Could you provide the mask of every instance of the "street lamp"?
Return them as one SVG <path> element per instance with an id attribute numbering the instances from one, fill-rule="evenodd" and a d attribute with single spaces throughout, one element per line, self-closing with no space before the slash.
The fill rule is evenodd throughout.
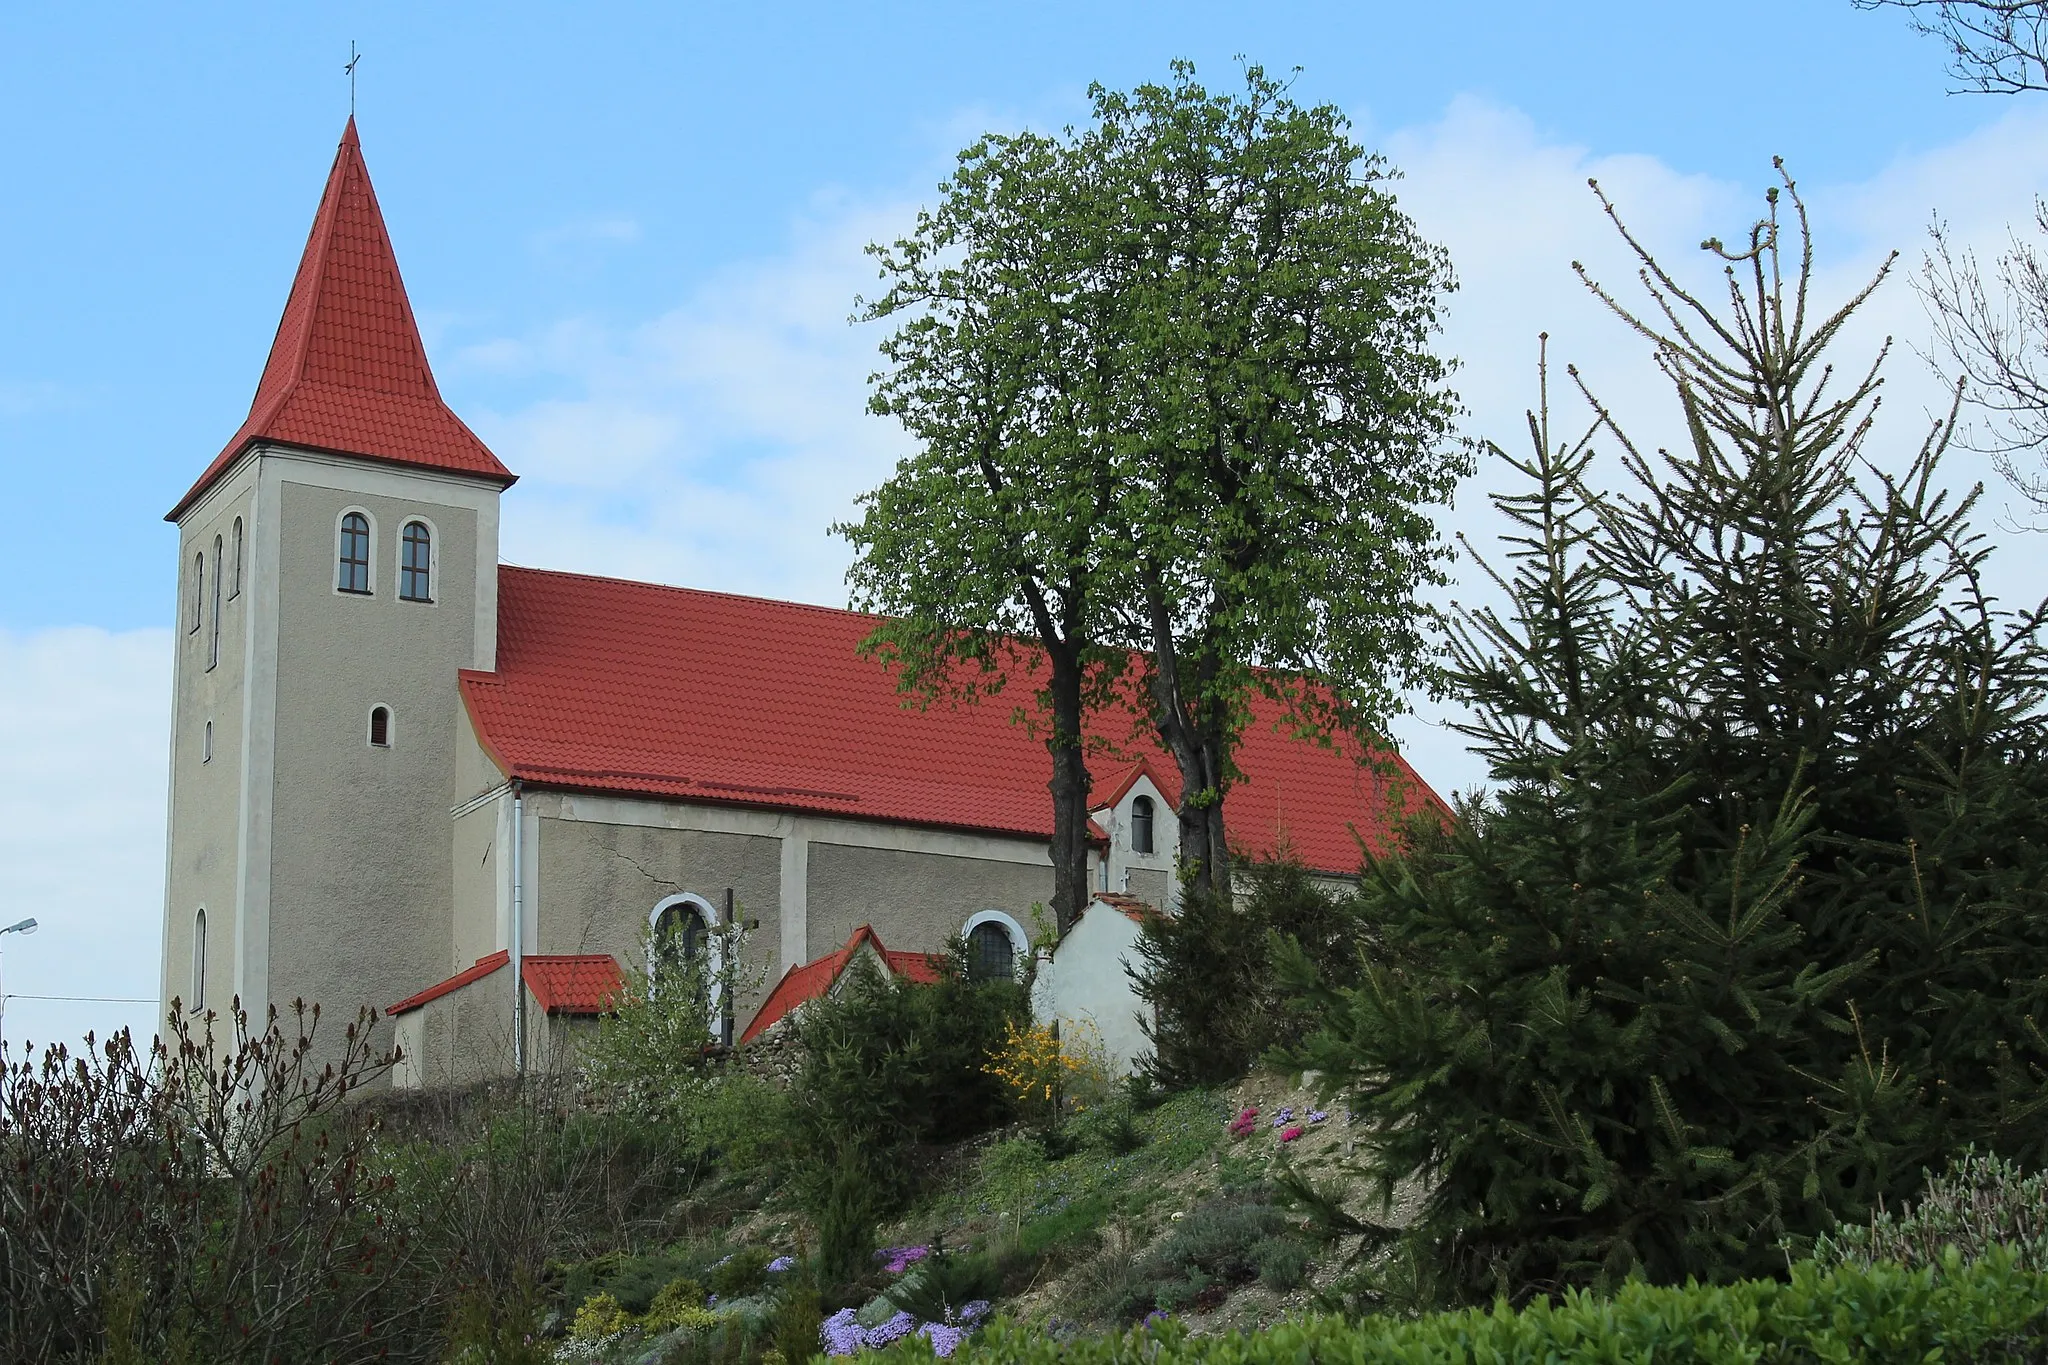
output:
<path id="1" fill-rule="evenodd" d="M 31 934 L 38 926 L 38 921 L 33 917 L 28 917 L 8 926 L 0 927 L 0 937 L 13 933 Z M 4 982 L 0 982 L 0 1065 L 4 1065 L 7 1057 L 4 1041 L 4 1015 L 5 1003 Z"/>

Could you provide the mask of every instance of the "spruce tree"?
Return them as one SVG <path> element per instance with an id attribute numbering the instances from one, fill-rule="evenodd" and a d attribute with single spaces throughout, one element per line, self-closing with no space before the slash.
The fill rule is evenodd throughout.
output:
<path id="1" fill-rule="evenodd" d="M 1936 477 L 1950 423 L 1937 423 L 1889 476 L 1877 464 L 1878 365 L 1842 384 L 1827 358 L 1845 323 L 1885 274 L 1832 313 L 1808 312 L 1812 236 L 1790 179 L 1741 249 L 1705 244 L 1724 260 L 1727 302 L 1718 310 L 1686 290 L 1614 219 L 1639 259 L 1649 310 L 1593 289 L 1651 345 L 1677 396 L 1685 444 L 1645 453 L 1599 401 L 1579 441 L 1553 442 L 1547 392 L 1530 422 L 1532 455 L 1506 461 L 1529 489 L 1494 499 L 1513 524 L 1504 609 L 1465 611 L 1454 641 L 1454 685 L 1497 786 L 1433 840 L 1372 867 L 1360 915 L 1367 969 L 1360 986 L 1335 989 L 1298 957 L 1289 971 L 1327 1023 L 1294 1057 L 1340 1083 L 1376 1134 L 1365 1161 L 1384 1191 L 1419 1175 L 1429 1187 L 1420 1218 L 1407 1229 L 1370 1228 L 1369 1244 L 1392 1247 L 1378 1278 L 1435 1300 L 1518 1299 L 1641 1273 L 1659 1280 L 1772 1273 L 1803 1240 L 1912 1190 L 1922 1169 L 1969 1141 L 2040 1162 L 2048 892 L 2039 848 L 2048 777 L 2041 760 L 2042 612 L 2004 613 L 1981 586 L 1989 548 L 1968 523 L 1975 495 L 1948 497 Z M 1605 494 L 1592 487 L 1599 442 L 1615 444 L 1626 488 Z"/>

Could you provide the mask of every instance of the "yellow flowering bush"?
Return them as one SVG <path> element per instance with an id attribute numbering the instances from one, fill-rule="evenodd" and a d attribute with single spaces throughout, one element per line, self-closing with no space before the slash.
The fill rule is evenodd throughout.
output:
<path id="1" fill-rule="evenodd" d="M 654 1297 L 641 1321 L 642 1329 L 655 1334 L 681 1329 L 703 1331 L 715 1325 L 717 1320 L 714 1314 L 702 1306 L 703 1290 L 694 1280 L 678 1279 L 663 1287 Z"/>
<path id="2" fill-rule="evenodd" d="M 594 1340 L 609 1337 L 621 1332 L 631 1325 L 631 1319 L 617 1299 L 609 1293 L 599 1292 L 586 1299 L 576 1312 L 568 1334 L 576 1340 Z"/>
<path id="3" fill-rule="evenodd" d="M 982 1069 L 999 1080 L 1024 1109 L 1043 1112 L 1055 1124 L 1065 1111 L 1079 1112 L 1108 1092 L 1109 1078 L 1100 1039 L 1092 1025 L 1068 1020 L 1058 1024 L 1023 1024 L 1006 1021 L 1004 1039 Z"/>

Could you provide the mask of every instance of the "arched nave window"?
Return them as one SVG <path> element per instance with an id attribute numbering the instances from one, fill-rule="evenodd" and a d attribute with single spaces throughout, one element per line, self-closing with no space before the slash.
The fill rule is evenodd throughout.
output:
<path id="1" fill-rule="evenodd" d="M 1133 852 L 1141 854 L 1152 854 L 1155 849 L 1154 837 L 1155 807 L 1153 800 L 1148 796 L 1140 795 L 1133 800 L 1131 811 L 1131 844 Z"/>
<path id="2" fill-rule="evenodd" d="M 1029 948 L 1028 938 L 1017 921 L 1000 911 L 989 910 L 977 913 L 969 919 L 963 930 L 967 953 L 967 967 L 969 978 L 976 981 L 1013 980 L 1017 977 L 1017 958 Z"/>

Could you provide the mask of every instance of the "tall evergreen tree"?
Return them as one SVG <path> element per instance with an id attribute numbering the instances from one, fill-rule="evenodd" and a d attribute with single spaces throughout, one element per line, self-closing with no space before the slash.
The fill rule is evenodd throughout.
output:
<path id="1" fill-rule="evenodd" d="M 1727 305 L 1717 310 L 1679 285 L 1614 217 L 1639 259 L 1651 307 L 1638 312 L 1591 285 L 1648 342 L 1675 390 L 1687 443 L 1646 455 L 1600 403 L 1583 439 L 1553 443 L 1546 400 L 1531 421 L 1532 457 L 1509 461 L 1531 488 L 1495 501 L 1516 526 L 1505 610 L 1466 613 L 1454 647 L 1454 686 L 1475 712 L 1468 731 L 1499 784 L 1430 846 L 1374 866 L 1363 905 L 1370 966 L 1361 987 L 1331 991 L 1301 959 L 1290 970 L 1329 1021 L 1297 1058 L 1340 1078 L 1379 1133 L 1367 1162 L 1385 1189 L 1420 1173 L 1430 1184 L 1422 1218 L 1392 1241 L 1402 1280 L 1437 1298 L 1525 1297 L 1639 1272 L 1661 1279 L 1767 1273 L 1783 1264 L 1780 1248 L 1911 1191 L 1923 1167 L 1970 1140 L 2038 1162 L 2048 1153 L 2042 1118 L 2048 966 L 2048 887 L 2039 844 L 2048 791 L 2042 748 L 2043 611 L 2003 612 L 1981 586 L 1989 549 L 1936 478 L 1950 423 L 1938 423 L 1890 476 L 1876 468 L 1878 365 L 1841 385 L 1827 353 L 1880 277 L 1832 314 L 1809 313 L 1812 237 L 1789 178 L 1797 238 L 1779 223 L 1780 193 L 1741 250 L 1707 243 L 1726 263 Z M 1615 441 L 1629 488 L 1607 496 L 1590 488 L 1595 440 Z"/>

